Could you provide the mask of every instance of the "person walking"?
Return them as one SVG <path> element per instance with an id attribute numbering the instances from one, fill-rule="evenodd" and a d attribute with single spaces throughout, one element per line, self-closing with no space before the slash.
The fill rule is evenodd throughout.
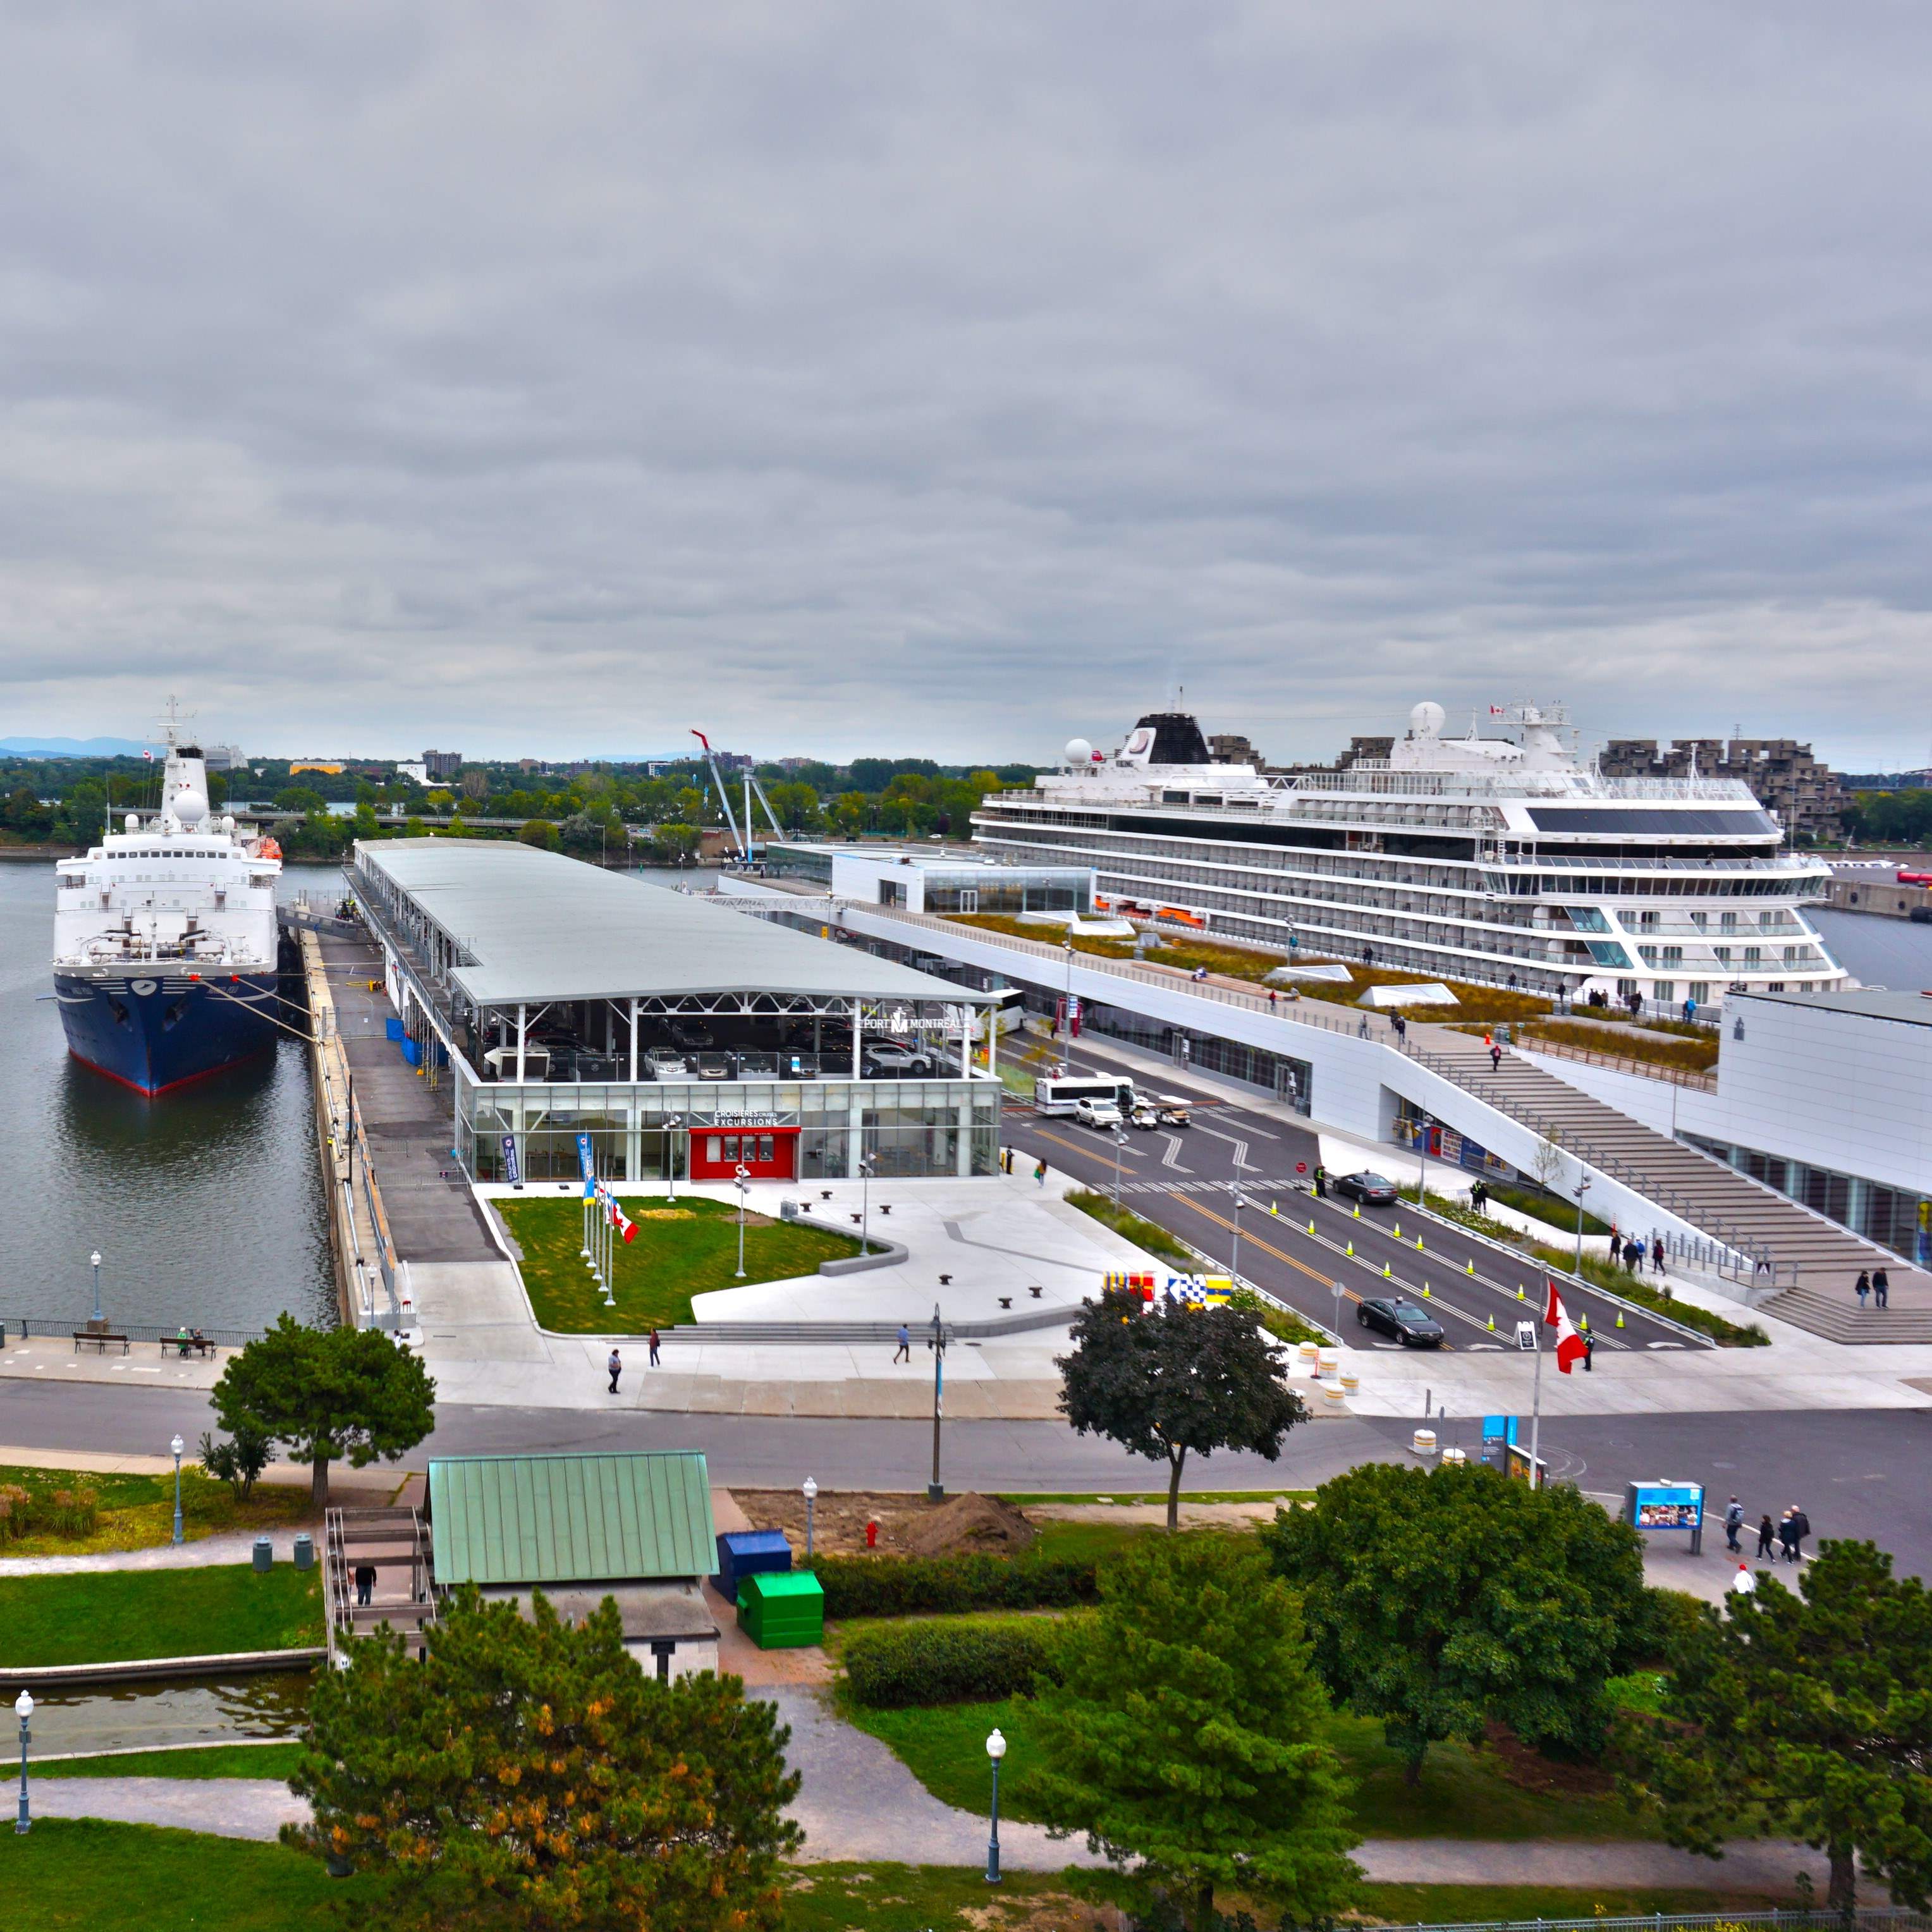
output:
<path id="1" fill-rule="evenodd" d="M 1724 1521 L 1728 1550 L 1733 1552 L 1740 1552 L 1739 1532 L 1744 1520 L 1744 1512 L 1738 1498 L 1734 1494 L 1730 1498 L 1724 1514 Z"/>
<path id="2" fill-rule="evenodd" d="M 898 1326 L 897 1332 L 897 1349 L 892 1360 L 896 1364 L 902 1360 L 910 1365 L 910 1336 L 908 1326 L 902 1322 Z"/>
<path id="3" fill-rule="evenodd" d="M 1278 1004 L 1278 995 L 1275 989 L 1270 988 L 1268 994 L 1269 1008 L 1272 1015 L 1276 1010 Z"/>
<path id="4" fill-rule="evenodd" d="M 1034 1178 L 1037 1186 L 1043 1189 L 1047 1173 L 1047 1164 L 1043 1156 L 1038 1159 L 1034 1171 Z"/>
<path id="5" fill-rule="evenodd" d="M 357 1566 L 354 1575 L 356 1592 L 356 1601 L 358 1606 L 368 1606 L 372 1604 L 374 1592 L 378 1574 L 376 1566 L 365 1562 Z"/>
<path id="6" fill-rule="evenodd" d="M 1623 1252 L 1623 1262 L 1626 1271 L 1634 1274 L 1639 1270 L 1644 1252 L 1642 1243 L 1633 1237 L 1627 1243 Z"/>
<path id="7" fill-rule="evenodd" d="M 1654 1237 L 1652 1250 L 1653 1271 L 1659 1275 L 1665 1272 L 1666 1250 L 1661 1236 L 1658 1234 Z"/>
<path id="8" fill-rule="evenodd" d="M 1492 1072 L 1499 1072 L 1501 1059 L 1502 1056 L 1501 1047 L 1492 1040 L 1490 1043 L 1489 1050 L 1492 1066 Z"/>
<path id="9" fill-rule="evenodd" d="M 654 1328 L 650 1330 L 648 1338 L 648 1366 L 653 1368 L 659 1366 L 659 1332 Z"/>
<path id="10" fill-rule="evenodd" d="M 1406 1042 L 1406 1021 L 1404 1016 L 1399 1013 L 1392 1016 L 1391 1024 L 1398 1041 Z"/>
<path id="11" fill-rule="evenodd" d="M 1757 1532 L 1757 1556 L 1759 1558 L 1775 1562 L 1776 1555 L 1772 1519 L 1768 1512 L 1762 1515 Z"/>
<path id="12" fill-rule="evenodd" d="M 1862 1311 L 1865 1308 L 1871 1287 L 1871 1282 L 1869 1273 L 1862 1270 L 1856 1280 L 1854 1291 Z"/>
<path id="13" fill-rule="evenodd" d="M 1486 1184 L 1479 1177 L 1472 1184 L 1469 1192 L 1470 1202 L 1478 1212 L 1486 1214 L 1488 1191 Z"/>
<path id="14" fill-rule="evenodd" d="M 1794 1504 L 1790 1514 L 1792 1552 L 1793 1561 L 1802 1561 L 1803 1557 L 1802 1542 L 1811 1532 L 1808 1516 L 1800 1505 Z"/>
<path id="15" fill-rule="evenodd" d="M 1594 1340 L 1593 1334 L 1586 1327 L 1580 1333 L 1584 1349 L 1583 1366 L 1586 1372 L 1593 1372 Z"/>
<path id="16" fill-rule="evenodd" d="M 1873 1272 L 1871 1279 L 1875 1307 L 1885 1310 L 1888 1305 L 1888 1276 L 1886 1268 L 1881 1267 Z"/>
<path id="17" fill-rule="evenodd" d="M 1314 1167 L 1312 1173 L 1312 1183 L 1315 1196 L 1318 1199 L 1326 1199 L 1328 1174 L 1324 1167 L 1318 1161 Z"/>
<path id="18" fill-rule="evenodd" d="M 610 1352 L 607 1364 L 609 1377 L 609 1393 L 614 1395 L 619 1393 L 619 1381 L 622 1368 L 621 1356 L 614 1347 Z"/>
<path id="19" fill-rule="evenodd" d="M 1784 1559 L 1795 1565 L 1799 1560 L 1798 1544 L 1793 1521 L 1795 1509 L 1788 1509 L 1780 1519 L 1778 1528 L 1778 1540 Z"/>

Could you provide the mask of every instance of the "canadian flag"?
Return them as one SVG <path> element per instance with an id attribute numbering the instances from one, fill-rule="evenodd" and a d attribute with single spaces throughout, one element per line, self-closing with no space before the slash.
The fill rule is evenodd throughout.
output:
<path id="1" fill-rule="evenodd" d="M 1548 1298 L 1544 1320 L 1558 1331 L 1555 1350 L 1558 1370 L 1566 1374 L 1571 1372 L 1574 1364 L 1584 1358 L 1587 1346 L 1570 1320 L 1552 1279 L 1547 1280 Z"/>
<path id="2" fill-rule="evenodd" d="M 610 1225 L 617 1229 L 622 1240 L 628 1244 L 633 1240 L 636 1232 L 634 1224 L 624 1214 L 614 1196 L 606 1194 L 607 1213 Z"/>

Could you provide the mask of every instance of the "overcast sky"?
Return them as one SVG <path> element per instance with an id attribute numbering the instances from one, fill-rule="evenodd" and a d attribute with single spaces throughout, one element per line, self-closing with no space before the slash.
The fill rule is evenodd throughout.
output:
<path id="1" fill-rule="evenodd" d="M 1178 682 L 1208 730 L 1245 731 L 1275 759 L 1328 754 L 1353 733 L 1397 729 L 1412 704 L 1567 699 L 1585 735 L 1793 734 L 1854 769 L 1932 757 L 1928 343 L 1932 344 L 1932 14 L 1922 6 L 1520 4 L 56 4 L 21 0 L 0 30 L 0 733 L 140 735 L 168 690 L 250 752 L 656 753 L 696 726 L 757 753 L 1043 758 L 1076 731 L 1108 743 Z"/>

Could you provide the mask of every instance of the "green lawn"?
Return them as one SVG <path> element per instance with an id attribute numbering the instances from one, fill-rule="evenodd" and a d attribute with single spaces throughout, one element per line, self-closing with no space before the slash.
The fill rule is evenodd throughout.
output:
<path id="1" fill-rule="evenodd" d="M 1700 1914 L 1756 1910 L 1793 1903 L 1794 1894 L 1769 1895 L 1732 1891 L 1660 1888 L 1629 1890 L 1497 1886 L 1370 1885 L 1364 1888 L 1360 1910 L 1366 1917 L 1396 1924 L 1468 1923 L 1495 1920 L 1632 1916 L 1657 1913 Z M 1713 1864 L 1714 1879 L 1723 1868 Z"/>
<path id="2" fill-rule="evenodd" d="M 0 1897 L 4 1897 L 8 1932 L 91 1932 L 109 1924 L 133 1932 L 307 1932 L 328 1922 L 328 1907 L 338 1903 L 352 1907 L 366 1924 L 380 1924 L 381 1916 L 370 1910 L 380 1895 L 368 1880 L 331 1880 L 318 1859 L 273 1845 L 147 1826 L 78 1820 L 43 1820 L 24 1836 L 0 1833 Z"/>
<path id="3" fill-rule="evenodd" d="M 0 1577 L 0 1664 L 16 1667 L 314 1646 L 323 1642 L 319 1569 L 300 1573 L 284 1562 L 262 1576 L 248 1565 L 208 1566 L 189 1569 Z"/>
<path id="4" fill-rule="evenodd" d="M 7 1557 L 116 1552 L 159 1546 L 172 1538 L 173 1475 L 126 1474 L 59 1469 L 0 1468 L 0 1486 L 25 1489 L 35 1501 L 61 1490 L 92 1492 L 99 1508 L 97 1527 L 92 1534 L 62 1534 L 46 1532 L 8 1538 L 0 1550 Z M 244 1503 L 226 1484 L 208 1478 L 190 1462 L 183 1466 L 182 1492 L 184 1534 L 190 1542 L 220 1531 L 274 1529 L 304 1522 L 310 1515 L 310 1492 L 308 1486 L 258 1484 Z"/>
<path id="5" fill-rule="evenodd" d="M 1654 1827 L 1610 1798 L 1558 1796 L 1528 1791 L 1507 1780 L 1492 1754 L 1454 1744 L 1431 1748 L 1418 1786 L 1402 1784 L 1400 1762 L 1382 1742 L 1380 1723 L 1339 1715 L 1331 1720 L 1330 1740 L 1358 1786 L 1354 1823 L 1365 1837 L 1440 1837 L 1467 1839 L 1603 1840 L 1654 1838 Z M 1019 1820 L 1034 1817 L 1022 1794 L 1022 1781 L 1031 1757 L 1031 1702 L 1011 1698 L 994 1702 L 882 1711 L 844 1707 L 848 1720 L 886 1743 L 936 1797 L 961 1809 L 985 1809 L 991 1792 L 984 1739 L 997 1726 L 1009 1743 L 1001 1778 L 1003 1812 Z"/>
<path id="6" fill-rule="evenodd" d="M 745 1233 L 745 1279 L 737 1280 L 737 1210 L 728 1204 L 694 1196 L 627 1199 L 621 1204 L 638 1227 L 633 1241 L 614 1241 L 615 1308 L 607 1306 L 581 1255 L 582 1210 L 575 1196 L 496 1203 L 522 1252 L 521 1273 L 539 1324 L 551 1332 L 566 1334 L 635 1334 L 692 1322 L 692 1295 L 748 1284 L 813 1274 L 821 1262 L 858 1253 L 859 1242 L 839 1234 L 749 1216 Z"/>
<path id="7" fill-rule="evenodd" d="M 1092 1190 L 1074 1190 L 1064 1196 L 1066 1204 L 1082 1211 L 1147 1252 L 1184 1272 L 1193 1272 L 1203 1265 L 1192 1251 L 1183 1246 L 1170 1231 L 1123 1206 L 1117 1205 L 1108 1195 Z"/>
<path id="8" fill-rule="evenodd" d="M 50 1778 L 88 1777 L 161 1777 L 180 1779 L 268 1778 L 285 1780 L 292 1772 L 304 1753 L 298 1743 L 277 1742 L 217 1745 L 201 1748 L 160 1750 L 40 1762 L 36 1774 Z"/>

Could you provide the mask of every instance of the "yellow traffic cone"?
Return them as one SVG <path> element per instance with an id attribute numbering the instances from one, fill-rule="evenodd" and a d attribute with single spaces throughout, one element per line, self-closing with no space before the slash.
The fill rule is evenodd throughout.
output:
<path id="1" fill-rule="evenodd" d="M 1580 1333 L 1588 1334 L 1589 1324 L 1587 1312 L 1580 1312 L 1578 1320 L 1578 1326 Z"/>
<path id="2" fill-rule="evenodd" d="M 1278 1216 L 1278 1204 L 1271 1202 L 1270 1204 L 1270 1211 L 1271 1216 Z"/>
<path id="3" fill-rule="evenodd" d="M 1358 1202 L 1353 1208 L 1353 1218 L 1360 1219 L 1360 1208 Z"/>
<path id="4" fill-rule="evenodd" d="M 1427 1298 L 1430 1297 L 1430 1289 L 1429 1285 L 1425 1282 L 1421 1290 L 1422 1297 Z"/>
<path id="5" fill-rule="evenodd" d="M 1473 1259 L 1467 1262 L 1466 1271 L 1469 1276 L 1473 1276 L 1474 1272 Z"/>
<path id="6" fill-rule="evenodd" d="M 1419 1234 L 1416 1238 L 1415 1246 L 1417 1252 L 1423 1252 L 1424 1246 L 1424 1240 Z"/>
<path id="7" fill-rule="evenodd" d="M 1311 1217 L 1307 1227 L 1307 1232 L 1312 1236 L 1316 1232 L 1315 1220 Z"/>
<path id="8" fill-rule="evenodd" d="M 1389 1264 L 1384 1263 L 1382 1273 L 1384 1279 L 1390 1279 L 1390 1268 Z"/>
<path id="9" fill-rule="evenodd" d="M 1496 1332 L 1496 1324 L 1493 1316 L 1492 1313 L 1487 1319 L 1486 1326 L 1488 1331 L 1492 1333 Z"/>
<path id="10" fill-rule="evenodd" d="M 1615 1327 L 1618 1329 L 1622 1329 L 1625 1326 L 1624 1318 L 1620 1309 L 1616 1318 Z"/>
<path id="11" fill-rule="evenodd" d="M 1516 1298 L 1520 1302 L 1526 1300 L 1525 1291 L 1520 1283 L 1516 1292 Z"/>
<path id="12" fill-rule="evenodd" d="M 1393 1234 L 1395 1238 L 1401 1238 L 1401 1230 L 1399 1221 L 1396 1221 L 1393 1226 Z"/>
<path id="13" fill-rule="evenodd" d="M 1346 1251 L 1347 1256 L 1352 1257 L 1354 1254 L 1354 1251 L 1352 1241 L 1347 1244 Z"/>

